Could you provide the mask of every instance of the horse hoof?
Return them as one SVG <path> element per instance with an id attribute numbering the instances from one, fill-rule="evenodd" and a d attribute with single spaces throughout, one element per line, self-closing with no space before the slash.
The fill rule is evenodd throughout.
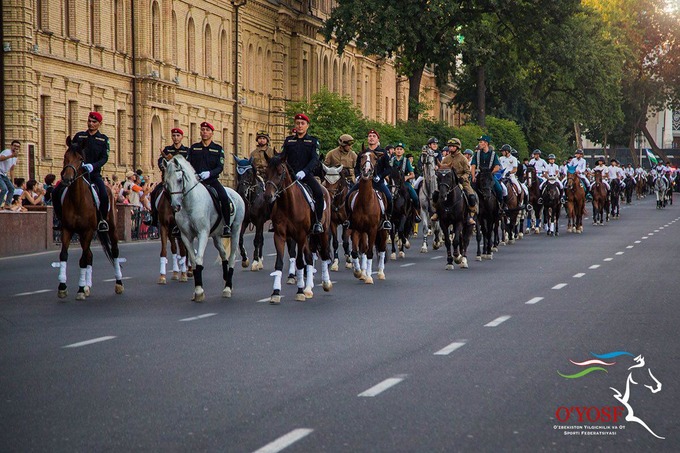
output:
<path id="1" fill-rule="evenodd" d="M 228 287 L 225 287 L 222 292 L 222 297 L 225 298 L 231 298 L 232 294 L 232 289 Z"/>
<path id="2" fill-rule="evenodd" d="M 257 272 L 259 270 L 258 261 L 254 261 L 251 267 L 251 271 L 253 272 Z"/>
<path id="3" fill-rule="evenodd" d="M 520 232 L 518 235 L 518 240 L 519 240 L 523 239 L 524 233 Z"/>
<path id="4" fill-rule="evenodd" d="M 279 295 L 272 295 L 270 298 L 270 299 L 269 303 L 273 305 L 280 304 L 281 298 L 281 296 Z"/>
<path id="5" fill-rule="evenodd" d="M 467 269 L 469 268 L 468 263 L 466 258 L 464 257 L 461 262 L 459 267 L 462 269 Z"/>
<path id="6" fill-rule="evenodd" d="M 378 280 L 385 280 L 386 278 L 385 273 L 382 271 L 378 271 L 377 276 Z"/>
<path id="7" fill-rule="evenodd" d="M 491 248 L 491 251 L 494 252 L 498 252 L 498 247 L 495 247 L 495 246 Z"/>
<path id="8" fill-rule="evenodd" d="M 322 282 L 322 287 L 325 292 L 329 292 L 332 289 L 333 285 L 331 281 L 326 281 L 328 282 Z"/>
<path id="9" fill-rule="evenodd" d="M 58 298 L 62 299 L 66 298 L 68 294 L 67 290 L 58 290 Z"/>
<path id="10" fill-rule="evenodd" d="M 371 276 L 367 276 L 364 280 L 364 283 L 367 284 L 374 284 L 374 281 L 372 277 Z"/>
<path id="11" fill-rule="evenodd" d="M 478 255 L 477 257 L 476 255 L 476 261 L 482 261 L 482 257 Z"/>
<path id="12" fill-rule="evenodd" d="M 360 276 L 358 278 L 363 281 L 365 280 L 367 276 L 366 272 L 362 270 Z"/>
<path id="13" fill-rule="evenodd" d="M 441 247 L 442 243 L 440 242 L 436 242 L 436 240 L 433 244 L 433 250 L 437 250 Z"/>
<path id="14" fill-rule="evenodd" d="M 493 260 L 493 253 L 492 253 L 488 255 L 488 260 Z"/>
<path id="15" fill-rule="evenodd" d="M 311 288 L 305 288 L 303 292 L 303 294 L 305 297 L 305 298 L 309 299 L 313 298 L 313 292 Z"/>
<path id="16" fill-rule="evenodd" d="M 540 234 L 540 230 L 539 228 L 535 228 L 534 230 L 534 234 Z"/>
<path id="17" fill-rule="evenodd" d="M 174 280 L 178 280 L 179 278 L 179 273 L 174 271 L 173 270 L 173 274 L 171 279 Z"/>
<path id="18" fill-rule="evenodd" d="M 350 262 L 346 263 L 345 264 L 345 268 L 348 269 L 352 269 L 353 267 L 352 263 Z"/>
<path id="19" fill-rule="evenodd" d="M 405 242 L 404 246 L 406 249 L 410 249 L 411 245 L 409 240 L 407 239 Z"/>
<path id="20" fill-rule="evenodd" d="M 263 265 L 263 261 L 264 260 L 260 259 L 258 261 L 258 270 L 263 270 L 264 266 Z"/>
<path id="21" fill-rule="evenodd" d="M 295 285 L 296 283 L 296 278 L 293 276 L 291 276 L 289 275 L 286 282 L 289 285 Z"/>
<path id="22" fill-rule="evenodd" d="M 195 292 L 193 297 L 192 300 L 193 301 L 199 303 L 204 301 L 205 299 L 205 293 L 203 292 L 199 293 Z"/>
<path id="23" fill-rule="evenodd" d="M 295 296 L 295 300 L 301 302 L 306 300 L 306 297 L 304 293 L 297 293 Z"/>
<path id="24" fill-rule="evenodd" d="M 88 297 L 91 295 L 91 288 L 89 286 L 85 286 L 84 291 L 85 296 Z"/>
<path id="25" fill-rule="evenodd" d="M 399 257 L 400 259 L 404 259 L 405 257 L 405 253 L 402 251 L 399 252 Z"/>
<path id="26" fill-rule="evenodd" d="M 525 228 L 524 234 L 528 234 L 532 231 L 531 230 L 527 228 L 526 230 Z"/>
<path id="27" fill-rule="evenodd" d="M 353 274 L 355 278 L 356 278 L 360 279 L 362 277 L 363 273 L 359 270 L 354 270 Z"/>
<path id="28" fill-rule="evenodd" d="M 454 256 L 453 259 L 454 263 L 459 264 L 461 263 L 462 259 L 462 255 L 456 255 L 458 256 Z"/>
<path id="29" fill-rule="evenodd" d="M 158 280 L 157 283 L 158 284 L 164 285 L 167 284 L 167 281 L 165 276 L 163 275 L 161 275 Z M 172 280 L 176 280 L 177 279 L 173 276 Z"/>
<path id="30" fill-rule="evenodd" d="M 188 275 L 185 273 L 181 273 L 180 277 L 179 278 L 179 282 L 188 282 Z"/>
<path id="31" fill-rule="evenodd" d="M 426 246 L 422 246 L 424 247 L 421 247 L 420 252 L 421 253 L 428 253 L 428 248 Z"/>
<path id="32" fill-rule="evenodd" d="M 501 241 L 500 243 L 499 241 L 499 245 L 504 246 L 508 245 L 507 244 L 505 241 Z"/>
<path id="33" fill-rule="evenodd" d="M 391 261 L 392 260 L 396 260 L 397 258 L 396 253 L 392 253 L 390 256 Z"/>
<path id="34" fill-rule="evenodd" d="M 243 260 L 241 264 L 242 266 L 242 268 L 247 268 L 249 265 L 249 260 L 247 259 L 245 260 Z"/>
<path id="35" fill-rule="evenodd" d="M 115 294 L 119 295 L 124 293 L 124 286 L 121 284 L 116 284 L 115 287 Z"/>
<path id="36" fill-rule="evenodd" d="M 445 266 L 445 270 L 454 270 L 454 268 L 453 264 L 448 264 Z"/>
<path id="37" fill-rule="evenodd" d="M 515 242 L 514 238 L 513 240 L 508 241 L 509 246 L 510 245 L 513 245 Z"/>
<path id="38" fill-rule="evenodd" d="M 329 269 L 331 271 L 335 271 L 337 272 L 339 270 L 338 259 L 335 259 Z"/>
<path id="39" fill-rule="evenodd" d="M 86 298 L 86 296 L 84 292 L 78 292 L 76 295 L 75 299 L 80 301 L 81 300 L 85 300 Z"/>
<path id="40" fill-rule="evenodd" d="M 186 274 L 188 278 L 193 278 L 193 272 L 194 271 L 190 270 L 186 272 L 188 273 Z"/>

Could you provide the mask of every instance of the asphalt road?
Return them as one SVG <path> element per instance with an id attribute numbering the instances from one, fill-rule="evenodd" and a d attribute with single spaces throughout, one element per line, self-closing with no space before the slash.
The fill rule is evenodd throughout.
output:
<path id="1" fill-rule="evenodd" d="M 69 264 L 69 297 L 62 303 L 56 297 L 57 271 L 49 266 L 59 253 L 0 259 L 0 451 L 230 451 L 368 452 L 549 451 L 680 451 L 678 375 L 678 288 L 680 213 L 676 205 L 660 212 L 649 198 L 622 209 L 621 219 L 597 228 L 586 222 L 583 235 L 563 233 L 558 239 L 532 235 L 495 253 L 493 261 L 475 262 L 473 245 L 469 270 L 444 271 L 444 250 L 420 255 L 418 238 L 404 260 L 387 263 L 387 280 L 366 286 L 345 269 L 331 275 L 335 285 L 329 294 L 317 287 L 313 300 L 294 302 L 295 287 L 284 286 L 281 306 L 270 306 L 266 301 L 271 292 L 273 257 L 265 257 L 265 271 L 236 270 L 233 299 L 221 299 L 221 266 L 208 266 L 204 272 L 206 302 L 191 303 L 192 282 L 157 285 L 158 242 L 123 244 L 125 294 L 113 295 L 113 272 L 100 250 L 95 251 L 94 290 L 88 301 L 75 302 L 78 249 L 72 249 Z M 624 392 L 629 373 L 634 381 L 626 402 L 657 437 L 639 423 L 627 419 L 613 388 Z M 629 353 L 588 365 L 575 365 L 616 350 Z M 578 378 L 564 378 L 591 367 L 602 368 Z M 638 355 L 644 355 L 645 367 L 630 368 Z M 271 236 L 266 237 L 265 256 L 273 252 Z"/>

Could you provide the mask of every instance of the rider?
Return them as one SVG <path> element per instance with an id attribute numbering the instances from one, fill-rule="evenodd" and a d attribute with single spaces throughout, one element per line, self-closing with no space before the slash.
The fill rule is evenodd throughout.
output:
<path id="1" fill-rule="evenodd" d="M 501 148 L 502 157 L 498 158 L 505 175 L 503 176 L 507 177 L 517 190 L 518 195 L 524 190 L 526 198 L 528 196 L 528 189 L 521 185 L 517 177 L 517 173 L 519 172 L 519 163 L 516 157 L 512 154 L 513 148 L 508 144 L 504 144 Z"/>
<path id="2" fill-rule="evenodd" d="M 322 187 L 314 176 L 314 173 L 320 165 L 319 156 L 319 142 L 317 138 L 308 134 L 307 132 L 310 122 L 309 117 L 303 113 L 297 113 L 294 118 L 296 131 L 295 135 L 290 136 L 285 139 L 281 154 L 293 171 L 297 180 L 305 183 L 310 188 L 315 204 L 315 222 L 312 228 L 312 234 L 318 234 L 323 233 L 324 229 L 321 221 L 324 209 L 324 200 Z"/>
<path id="3" fill-rule="evenodd" d="M 329 167 L 333 167 L 342 166 L 347 172 L 352 183 L 355 182 L 354 168 L 357 160 L 357 154 L 351 149 L 355 139 L 349 134 L 343 134 L 339 137 L 338 142 L 339 146 L 327 153 L 324 160 L 324 164 Z"/>
<path id="4" fill-rule="evenodd" d="M 392 230 L 392 225 L 389 220 L 392 214 L 392 196 L 390 191 L 385 183 L 384 178 L 390 174 L 390 156 L 386 149 L 381 149 L 379 141 L 379 135 L 376 130 L 372 129 L 367 133 L 367 140 L 368 146 L 364 152 L 372 152 L 376 157 L 376 165 L 374 170 L 373 185 L 373 190 L 380 190 L 384 197 L 386 204 L 385 220 L 382 223 L 382 229 L 387 230 Z M 346 209 L 348 218 L 344 223 L 345 227 L 350 227 L 351 221 L 351 207 L 349 201 L 351 194 L 359 188 L 359 181 L 357 181 L 347 194 L 346 199 Z M 360 161 L 358 158 L 355 165 L 355 175 L 359 175 L 361 171 L 360 166 Z"/>
<path id="5" fill-rule="evenodd" d="M 623 187 L 623 181 L 625 178 L 625 174 L 619 166 L 619 162 L 614 158 L 610 159 L 610 165 L 608 169 L 608 177 L 610 185 L 617 184 L 621 187 Z"/>
<path id="6" fill-rule="evenodd" d="M 177 128 L 173 128 L 171 131 L 172 144 L 167 146 L 161 151 L 161 155 L 158 159 L 158 167 L 163 178 L 165 168 L 164 161 L 172 159 L 175 155 L 180 155 L 186 158 L 189 148 L 181 144 L 184 137 L 183 129 Z M 152 191 L 150 195 L 151 207 L 151 221 L 145 219 L 144 223 L 149 226 L 153 226 L 158 227 L 158 212 L 155 201 L 158 195 L 163 189 L 163 184 L 157 184 Z M 176 234 L 179 230 L 173 229 L 173 233 Z"/>
<path id="7" fill-rule="evenodd" d="M 532 159 L 529 161 L 528 165 L 534 167 L 536 172 L 537 177 L 542 183 L 543 179 L 543 175 L 546 170 L 547 162 L 541 158 L 541 154 L 542 154 L 541 150 L 537 148 L 533 151 L 532 155 Z"/>
<path id="8" fill-rule="evenodd" d="M 84 154 L 84 160 L 81 166 L 87 170 L 90 183 L 96 185 L 100 203 L 99 209 L 100 219 L 96 228 L 100 232 L 108 232 L 109 226 L 106 220 L 109 209 L 109 201 L 105 184 L 101 176 L 101 170 L 108 160 L 108 155 L 110 150 L 110 146 L 108 137 L 99 131 L 100 126 L 103 119 L 101 113 L 94 111 L 89 113 L 87 123 L 87 130 L 79 132 L 74 136 L 73 141 L 81 144 Z M 61 194 L 65 189 L 65 185 L 59 184 L 55 189 L 52 196 L 55 216 L 56 218 L 54 229 L 61 229 L 61 217 L 62 213 L 61 198 Z"/>
<path id="9" fill-rule="evenodd" d="M 435 137 L 431 137 L 428 141 L 426 147 L 424 147 L 417 164 L 420 174 L 424 173 L 422 169 L 424 163 L 423 156 L 426 154 L 433 154 L 435 158 L 435 170 L 439 168 L 439 164 L 443 158 L 442 153 L 438 149 L 438 139 Z"/>
<path id="10" fill-rule="evenodd" d="M 500 170 L 500 163 L 497 154 L 489 148 L 490 137 L 487 135 L 482 135 L 478 140 L 478 150 L 473 156 L 471 162 L 471 167 L 472 183 L 475 184 L 477 173 L 481 171 L 490 171 L 493 175 Z M 493 189 L 499 202 L 505 202 L 505 198 L 503 195 L 503 189 L 501 186 L 499 181 L 494 177 L 494 187 Z"/>
<path id="11" fill-rule="evenodd" d="M 391 165 L 395 168 L 399 168 L 404 176 L 404 182 L 405 186 L 408 191 L 413 204 L 414 222 L 419 224 L 422 220 L 419 215 L 421 209 L 418 196 L 410 181 L 415 177 L 414 171 L 412 166 L 408 159 L 404 157 L 405 148 L 402 142 L 395 144 L 395 155 L 391 160 Z"/>
<path id="12" fill-rule="evenodd" d="M 574 157 L 568 165 L 575 168 L 575 172 L 584 185 L 586 194 L 586 198 L 588 201 L 592 201 L 592 196 L 590 192 L 590 182 L 586 176 L 586 171 L 587 163 L 583 156 L 583 149 L 577 149 Z"/>
<path id="13" fill-rule="evenodd" d="M 449 154 L 445 156 L 440 164 L 440 169 L 450 169 L 455 172 L 457 178 L 460 184 L 467 195 L 468 209 L 468 217 L 467 221 L 470 226 L 475 224 L 474 216 L 477 214 L 477 197 L 476 193 L 470 184 L 470 165 L 466 155 L 460 152 L 461 142 L 459 138 L 450 138 L 447 143 L 449 150 Z M 433 193 L 433 201 L 438 198 L 438 190 Z M 438 220 L 437 212 L 430 218 L 434 221 Z M 466 150 L 470 155 L 472 155 L 472 150 Z"/>
<path id="14" fill-rule="evenodd" d="M 273 157 L 274 151 L 270 145 L 270 139 L 268 133 L 263 130 L 259 130 L 256 135 L 256 147 L 250 152 L 250 157 L 258 175 L 264 181 L 267 165 L 267 159 Z"/>
<path id="15" fill-rule="evenodd" d="M 602 181 L 606 187 L 608 194 L 611 189 L 608 180 L 609 169 L 605 164 L 605 160 L 602 158 L 598 158 L 596 162 L 596 166 L 593 170 L 593 172 L 600 171 L 602 176 Z"/>
<path id="16" fill-rule="evenodd" d="M 218 179 L 219 175 L 223 172 L 224 160 L 224 150 L 220 145 L 212 141 L 214 130 L 214 126 L 208 122 L 202 122 L 200 126 L 201 141 L 196 143 L 191 146 L 187 154 L 187 159 L 197 173 L 199 179 L 203 184 L 213 187 L 219 197 L 222 213 L 225 223 L 221 237 L 227 238 L 231 237 L 230 217 L 230 202 L 225 189 L 220 183 Z"/>
<path id="17" fill-rule="evenodd" d="M 552 178 L 558 186 L 560 190 L 560 202 L 563 203 L 565 202 L 565 195 L 563 185 L 559 178 L 560 171 L 559 166 L 555 163 L 556 157 L 553 153 L 548 155 L 548 163 L 546 163 L 544 168 L 542 181 L 538 188 L 541 192 L 541 196 L 543 194 L 543 190 L 547 181 Z M 543 203 L 542 196 L 538 200 L 539 204 Z"/>

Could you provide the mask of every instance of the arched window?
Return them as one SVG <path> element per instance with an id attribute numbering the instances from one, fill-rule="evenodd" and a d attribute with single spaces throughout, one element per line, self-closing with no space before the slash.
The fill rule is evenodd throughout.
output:
<path id="1" fill-rule="evenodd" d="M 161 121 L 158 115 L 154 115 L 152 119 L 151 126 L 151 150 L 157 150 L 163 148 L 162 135 L 162 130 Z M 155 152 L 150 152 L 150 164 L 152 168 L 156 168 L 156 164 L 157 156 Z"/>
<path id="2" fill-rule="evenodd" d="M 356 74 L 356 70 L 354 66 L 352 66 L 351 71 L 350 86 L 351 84 L 351 97 L 353 102 L 356 103 L 357 101 L 357 95 Z"/>
<path id="3" fill-rule="evenodd" d="M 187 67 L 190 72 L 196 72 L 195 61 L 195 28 L 193 18 L 189 18 L 187 32 Z"/>
<path id="4" fill-rule="evenodd" d="M 245 66 L 246 66 L 246 81 L 245 88 L 250 89 L 254 89 L 253 73 L 254 59 L 254 48 L 251 43 L 248 48 L 247 58 Z"/>
<path id="5" fill-rule="evenodd" d="M 265 91 L 263 92 L 271 94 L 273 89 L 272 82 L 272 74 L 269 73 L 264 77 Z M 267 50 L 266 54 L 266 58 L 264 62 L 265 67 L 271 70 L 272 68 L 272 55 L 271 50 Z"/>
<path id="6" fill-rule="evenodd" d="M 329 61 L 327 56 L 323 56 L 322 77 L 322 85 L 326 87 L 327 88 L 329 88 Z"/>
<path id="7" fill-rule="evenodd" d="M 172 54 L 171 56 L 173 65 L 178 65 L 178 54 L 177 31 L 177 17 L 175 12 L 173 9 L 172 14 L 172 29 L 170 34 L 171 36 L 171 50 Z"/>
<path id="8" fill-rule="evenodd" d="M 338 63 L 336 59 L 333 63 L 332 84 L 332 91 L 339 93 L 341 92 L 339 81 L 339 78 Z"/>
<path id="9" fill-rule="evenodd" d="M 265 77 L 264 70 L 264 53 L 262 47 L 258 47 L 257 53 L 256 68 L 257 68 L 256 72 L 257 76 L 256 81 L 256 91 L 260 92 L 264 92 L 264 81 Z"/>
<path id="10" fill-rule="evenodd" d="M 152 54 L 152 58 L 156 60 L 161 60 L 161 22 L 160 9 L 157 1 L 152 1 L 152 23 L 151 38 Z"/>
<path id="11" fill-rule="evenodd" d="M 206 76 L 211 77 L 212 75 L 212 38 L 210 25 L 206 24 L 204 36 L 204 72 Z"/>
<path id="12" fill-rule="evenodd" d="M 90 43 L 96 45 L 100 44 L 100 7 L 99 0 L 89 0 L 89 33 Z"/>
<path id="13" fill-rule="evenodd" d="M 344 96 L 348 95 L 348 88 L 349 88 L 348 84 L 348 80 L 347 65 L 345 61 L 342 66 L 342 77 L 341 82 L 342 84 L 340 92 Z"/>
<path id="14" fill-rule="evenodd" d="M 228 81 L 229 77 L 228 47 L 228 41 L 227 34 L 226 30 L 222 30 L 221 34 L 220 43 L 220 79 L 223 81 Z"/>

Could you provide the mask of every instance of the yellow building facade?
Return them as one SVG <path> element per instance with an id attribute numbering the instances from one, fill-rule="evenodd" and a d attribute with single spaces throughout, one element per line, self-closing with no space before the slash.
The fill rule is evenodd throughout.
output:
<path id="1" fill-rule="evenodd" d="M 42 178 L 49 173 L 60 174 L 66 137 L 86 128 L 87 112 L 97 110 L 105 117 L 100 130 L 110 138 L 111 154 L 103 173 L 123 175 L 129 169 L 140 169 L 158 179 L 156 163 L 160 150 L 170 142 L 170 128 L 179 127 L 185 131 L 185 146 L 199 140 L 199 123 L 209 121 L 217 128 L 213 139 L 229 153 L 244 156 L 254 147 L 257 130 L 268 130 L 275 145 L 280 145 L 292 122 L 285 114 L 286 102 L 308 98 L 324 86 L 330 90 L 350 97 L 366 117 L 393 124 L 408 117 L 408 78 L 398 76 L 392 62 L 366 56 L 350 47 L 340 56 L 334 43 L 326 43 L 319 31 L 333 4 L 328 0 L 194 0 L 3 0 L 4 149 L 13 138 L 22 141 L 22 151 L 14 176 Z M 423 78 L 421 100 L 431 107 L 428 116 L 456 124 L 456 115 L 447 105 L 453 93 L 439 91 L 432 75 L 426 72 Z M 234 159 L 227 159 L 222 182 L 232 184 L 234 179 Z"/>

